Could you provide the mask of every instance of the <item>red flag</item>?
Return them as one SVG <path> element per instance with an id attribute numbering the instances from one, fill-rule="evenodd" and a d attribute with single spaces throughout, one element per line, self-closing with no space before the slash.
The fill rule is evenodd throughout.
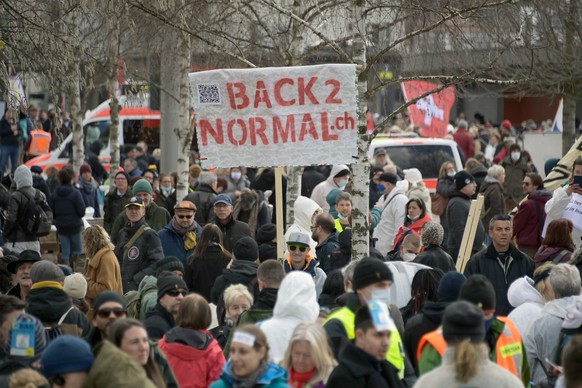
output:
<path id="1" fill-rule="evenodd" d="M 442 138 L 446 136 L 449 122 L 450 111 L 455 101 L 456 95 L 455 86 L 451 86 L 439 92 L 432 93 L 413 104 L 408 107 L 408 112 L 412 123 L 416 126 L 420 126 L 422 129 L 421 133 L 423 137 L 433 137 Z M 425 93 L 438 88 L 443 85 L 422 81 L 407 81 L 402 83 L 403 91 L 406 102 L 412 100 Z"/>

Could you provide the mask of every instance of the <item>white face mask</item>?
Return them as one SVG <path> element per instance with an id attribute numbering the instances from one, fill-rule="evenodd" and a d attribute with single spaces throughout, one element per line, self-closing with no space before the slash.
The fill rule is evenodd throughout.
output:
<path id="1" fill-rule="evenodd" d="M 232 179 L 234 180 L 238 180 L 242 177 L 242 173 L 240 172 L 233 172 L 230 174 Z"/>
<path id="2" fill-rule="evenodd" d="M 343 221 L 348 221 L 349 219 L 349 217 L 346 217 L 342 216 L 339 212 L 338 214 L 338 218 Z"/>
<path id="3" fill-rule="evenodd" d="M 337 182 L 338 187 L 343 189 L 346 185 L 347 185 L 348 181 L 347 179 L 343 179 L 338 181 Z"/>
<path id="4" fill-rule="evenodd" d="M 511 155 L 511 159 L 515 161 L 519 160 L 521 155 L 521 153 L 519 152 L 512 152 Z"/>
<path id="5" fill-rule="evenodd" d="M 456 173 L 457 172 L 453 171 L 451 172 L 447 172 L 447 175 L 450 177 L 454 177 Z"/>
<path id="6" fill-rule="evenodd" d="M 172 193 L 173 188 L 171 186 L 167 187 L 162 186 L 160 187 L 162 191 L 166 196 Z"/>
<path id="7" fill-rule="evenodd" d="M 402 256 L 402 260 L 405 262 L 410 262 L 414 260 L 416 256 L 416 254 L 412 253 L 404 253 Z"/>
<path id="8" fill-rule="evenodd" d="M 390 291 L 389 287 L 384 289 L 377 289 L 372 291 L 371 294 L 371 299 L 380 301 L 388 305 L 391 303 Z"/>

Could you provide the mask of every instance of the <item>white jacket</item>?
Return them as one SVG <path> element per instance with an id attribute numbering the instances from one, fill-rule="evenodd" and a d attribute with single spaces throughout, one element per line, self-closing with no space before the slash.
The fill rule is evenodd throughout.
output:
<path id="1" fill-rule="evenodd" d="M 337 186 L 334 181 L 334 177 L 339 173 L 344 170 L 349 170 L 348 165 L 334 165 L 331 170 L 329 177 L 324 181 L 318 184 L 313 190 L 311 195 L 311 199 L 315 201 L 323 210 L 324 212 L 329 213 L 330 207 L 328 203 L 326 198 L 330 191 L 334 189 L 338 189 L 342 190 L 344 189 Z"/>
<path id="2" fill-rule="evenodd" d="M 542 235 L 545 237 L 547 226 L 551 221 L 561 218 L 567 206 L 572 198 L 572 196 L 567 194 L 566 187 L 560 187 L 553 191 L 552 198 L 546 202 L 545 207 L 546 214 L 547 214 Z M 574 226 L 572 236 L 573 241 L 577 248 L 581 247 L 582 243 L 581 239 L 582 235 L 582 231 Z"/>
<path id="3" fill-rule="evenodd" d="M 311 253 L 315 254 L 315 250 L 317 243 L 311 237 L 311 219 L 315 211 L 321 208 L 316 202 L 309 198 L 303 196 L 299 196 L 294 203 L 294 222 L 287 230 L 284 237 L 285 243 L 287 242 L 291 233 L 296 232 L 301 232 L 310 236 L 310 241 Z M 285 252 L 286 250 L 286 244 L 285 246 Z"/>
<path id="4" fill-rule="evenodd" d="M 292 271 L 285 276 L 278 292 L 278 297 L 273 312 L 273 317 L 257 324 L 265 332 L 270 349 L 269 352 L 272 360 L 278 363 L 282 360 L 294 330 L 300 323 L 307 322 L 315 322 L 319 314 L 319 306 L 316 295 L 315 284 L 311 276 L 305 272 L 299 271 Z"/>
<path id="5" fill-rule="evenodd" d="M 376 241 L 375 248 L 379 250 L 381 254 L 385 256 L 391 249 L 394 241 L 394 239 L 399 227 L 403 224 L 406 213 L 406 204 L 409 200 L 404 193 L 405 192 L 403 188 L 396 185 L 387 196 L 383 195 L 378 202 L 384 202 L 384 208 L 380 220 L 373 233 L 373 238 L 377 239 Z"/>
<path id="6" fill-rule="evenodd" d="M 508 301 L 515 308 L 508 316 L 516 325 L 522 337 L 524 337 L 531 323 L 541 316 L 543 307 L 545 303 L 542 295 L 535 289 L 533 280 L 526 276 L 513 281 L 508 290 Z"/>

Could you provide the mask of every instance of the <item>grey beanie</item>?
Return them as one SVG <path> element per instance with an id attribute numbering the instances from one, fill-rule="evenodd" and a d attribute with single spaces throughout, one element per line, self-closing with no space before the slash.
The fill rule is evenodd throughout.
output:
<path id="1" fill-rule="evenodd" d="M 62 271 L 60 267 L 50 261 L 46 260 L 41 260 L 33 264 L 30 271 L 30 276 L 32 283 L 36 283 L 46 281 L 50 281 L 63 282 L 65 278 L 64 272 Z"/>
<path id="2" fill-rule="evenodd" d="M 15 170 L 14 177 L 14 181 L 16 185 L 17 189 L 28 187 L 32 187 L 32 174 L 29 168 L 25 165 L 21 165 Z"/>
<path id="3" fill-rule="evenodd" d="M 422 229 L 422 233 L 421 238 L 423 246 L 436 245 L 440 246 L 442 244 L 444 237 L 444 230 L 442 226 L 436 222 L 430 221 L 425 223 Z"/>

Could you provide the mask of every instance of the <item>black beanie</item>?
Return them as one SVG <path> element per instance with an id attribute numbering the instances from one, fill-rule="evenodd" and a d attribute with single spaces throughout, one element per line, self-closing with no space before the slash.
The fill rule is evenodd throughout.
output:
<path id="1" fill-rule="evenodd" d="M 126 306 L 126 300 L 124 296 L 116 292 L 112 291 L 104 291 L 96 296 L 93 305 L 93 312 L 96 313 L 101 305 L 108 302 L 116 302 L 120 304 L 125 310 Z"/>
<path id="2" fill-rule="evenodd" d="M 185 290 L 187 293 L 188 289 L 187 286 L 183 279 L 169 272 L 164 272 L 160 274 L 157 280 L 157 300 L 158 300 L 170 291 L 175 290 Z"/>
<path id="3" fill-rule="evenodd" d="M 467 172 L 463 170 L 462 170 L 455 174 L 454 179 L 456 189 L 460 191 L 462 188 L 471 183 L 475 181 L 475 179 L 472 175 Z"/>
<path id="4" fill-rule="evenodd" d="M 460 289 L 466 280 L 466 277 L 462 274 L 456 271 L 450 271 L 443 276 L 440 281 L 438 287 L 437 291 L 437 295 L 438 301 L 447 302 L 452 302 L 457 300 L 459 296 Z"/>
<path id="5" fill-rule="evenodd" d="M 467 278 L 467 279 L 461 287 L 459 294 L 459 300 L 464 300 L 472 303 L 482 310 L 494 310 L 496 306 L 496 298 L 495 291 L 490 281 L 484 275 L 476 274 Z"/>
<path id="6" fill-rule="evenodd" d="M 364 257 L 356 266 L 352 280 L 353 289 L 356 290 L 361 289 L 378 282 L 387 280 L 389 281 L 393 281 L 393 274 L 383 261 L 369 257 Z"/>
<path id="7" fill-rule="evenodd" d="M 156 273 L 156 277 L 160 276 L 163 271 L 168 271 L 170 272 L 175 271 L 179 271 L 185 273 L 183 264 L 177 257 L 173 256 L 167 256 L 162 259 L 158 260 L 155 265 Z"/>
<path id="8" fill-rule="evenodd" d="M 443 318 L 442 332 L 444 338 L 448 343 L 453 342 L 459 342 L 468 339 L 473 342 L 480 342 L 484 340 L 485 336 L 484 316 L 482 311 L 475 305 L 466 301 L 458 301 L 450 304 L 445 310 Z"/>
<path id="9" fill-rule="evenodd" d="M 255 238 L 256 241 L 259 245 L 265 243 L 270 242 L 276 238 L 276 232 L 277 234 L 276 225 L 274 224 L 265 224 L 260 227 L 257 231 Z"/>
<path id="10" fill-rule="evenodd" d="M 234 256 L 235 260 L 256 261 L 259 255 L 257 242 L 253 238 L 246 236 L 237 241 L 232 252 Z"/>

